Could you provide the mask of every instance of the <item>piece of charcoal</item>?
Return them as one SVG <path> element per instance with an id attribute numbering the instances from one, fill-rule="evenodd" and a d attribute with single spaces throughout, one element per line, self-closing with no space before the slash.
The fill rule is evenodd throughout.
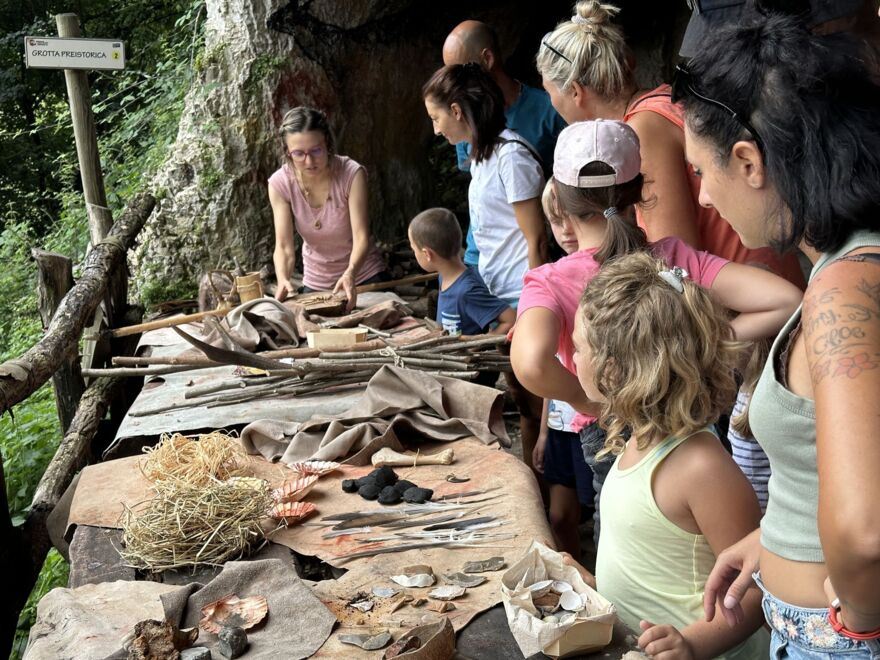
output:
<path id="1" fill-rule="evenodd" d="M 372 473 L 356 480 L 355 481 L 358 488 L 365 485 L 376 485 L 376 481 L 375 477 Z"/>
<path id="2" fill-rule="evenodd" d="M 375 500 L 379 497 L 380 489 L 377 485 L 373 484 L 368 484 L 360 487 L 357 492 L 363 498 L 369 500 Z"/>
<path id="3" fill-rule="evenodd" d="M 366 478 L 374 478 L 376 485 L 383 489 L 386 486 L 394 485 L 399 480 L 397 475 L 390 466 L 383 466 L 378 468 L 369 474 Z"/>
<path id="4" fill-rule="evenodd" d="M 395 504 L 401 502 L 401 493 L 393 486 L 386 486 L 379 492 L 378 501 L 381 504 Z"/>
<path id="5" fill-rule="evenodd" d="M 248 645 L 247 636 L 244 630 L 240 627 L 228 626 L 224 626 L 218 635 L 218 649 L 221 655 L 227 658 L 232 659 L 239 657 L 246 651 Z"/>
<path id="6" fill-rule="evenodd" d="M 347 493 L 354 493 L 358 491 L 359 487 L 357 480 L 351 479 L 346 479 L 342 481 L 342 490 Z"/>
<path id="7" fill-rule="evenodd" d="M 410 481 L 403 479 L 401 479 L 394 484 L 394 488 L 402 495 L 406 490 L 410 488 L 417 487 L 417 485 Z"/>
<path id="8" fill-rule="evenodd" d="M 434 490 L 425 488 L 414 487 L 406 490 L 403 494 L 403 500 L 408 503 L 417 504 L 421 504 L 431 499 Z"/>

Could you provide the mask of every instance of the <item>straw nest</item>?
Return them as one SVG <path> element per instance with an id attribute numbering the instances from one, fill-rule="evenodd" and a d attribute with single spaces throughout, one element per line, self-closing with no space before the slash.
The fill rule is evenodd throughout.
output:
<path id="1" fill-rule="evenodd" d="M 218 431 L 193 437 L 176 433 L 163 435 L 158 445 L 144 449 L 146 457 L 141 463 L 141 471 L 153 484 L 155 497 L 134 507 L 125 507 L 121 520 L 124 547 L 119 553 L 133 567 L 154 571 L 198 565 L 218 565 L 241 556 L 265 539 L 261 524 L 273 504 L 268 483 L 262 480 L 242 477 L 245 455 L 235 439 Z"/>
<path id="2" fill-rule="evenodd" d="M 159 443 L 154 447 L 144 447 L 145 459 L 141 464 L 141 469 L 145 477 L 156 484 L 165 481 L 178 481 L 195 486 L 208 485 L 217 480 L 221 481 L 244 473 L 243 467 L 245 455 L 243 450 L 234 438 L 220 431 L 215 431 L 198 437 L 186 436 L 178 433 L 162 435 Z"/>
<path id="3" fill-rule="evenodd" d="M 124 548 L 119 553 L 133 567 L 155 571 L 199 565 L 220 565 L 229 560 L 240 558 L 264 540 L 265 536 L 260 523 L 266 516 L 273 503 L 268 486 L 258 488 L 248 485 L 215 481 L 198 485 L 176 480 L 156 483 L 156 497 L 133 508 L 125 507 L 122 518 Z"/>

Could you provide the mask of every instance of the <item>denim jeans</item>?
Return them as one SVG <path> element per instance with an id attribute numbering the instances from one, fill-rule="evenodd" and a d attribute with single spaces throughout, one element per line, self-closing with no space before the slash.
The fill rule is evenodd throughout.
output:
<path id="1" fill-rule="evenodd" d="M 772 631 L 771 635 L 770 658 L 782 660 L 880 660 L 880 640 L 857 641 L 839 634 L 834 631 L 828 618 L 828 608 L 817 609 L 797 607 L 780 600 L 771 595 L 762 583 L 759 572 L 753 575 L 756 583 L 763 591 L 762 607 L 767 621 Z"/>
<path id="2" fill-rule="evenodd" d="M 593 475 L 593 484 L 595 508 L 593 516 L 594 520 L 593 536 L 596 547 L 598 547 L 600 528 L 600 497 L 603 484 L 614 462 L 614 457 L 610 455 L 603 456 L 603 460 L 597 461 L 596 454 L 605 446 L 606 434 L 596 421 L 578 431 L 584 458 Z"/>

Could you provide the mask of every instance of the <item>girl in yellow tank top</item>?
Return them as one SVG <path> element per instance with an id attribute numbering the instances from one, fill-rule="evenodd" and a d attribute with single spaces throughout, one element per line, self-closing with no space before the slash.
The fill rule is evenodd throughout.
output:
<path id="1" fill-rule="evenodd" d="M 761 514 L 753 489 L 711 430 L 707 429 L 730 404 L 737 392 L 733 374 L 740 352 L 723 309 L 679 267 L 672 269 L 648 254 L 633 254 L 608 262 L 587 286 L 577 313 L 573 337 L 579 381 L 590 399 L 604 404 L 600 422 L 608 433 L 604 454 L 617 455 L 600 499 L 602 525 L 596 565 L 598 591 L 616 604 L 620 617 L 631 629 L 642 632 L 638 643 L 651 657 L 663 659 L 718 658 L 749 660 L 768 656 L 769 637 L 761 627 L 760 592 L 754 588 L 743 602 L 744 617 L 732 628 L 719 617 L 711 623 L 703 620 L 703 591 L 717 553 L 757 528 Z"/>

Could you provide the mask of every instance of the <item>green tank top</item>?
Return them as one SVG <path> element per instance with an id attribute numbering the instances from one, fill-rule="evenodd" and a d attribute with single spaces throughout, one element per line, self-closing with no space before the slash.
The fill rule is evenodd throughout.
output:
<path id="1" fill-rule="evenodd" d="M 807 562 L 824 562 L 818 530 L 818 473 L 816 457 L 816 418 L 814 401 L 795 395 L 778 381 L 775 367 L 793 332 L 800 322 L 802 307 L 798 307 L 775 340 L 751 400 L 749 411 L 749 421 L 753 434 L 770 459 L 771 475 L 768 486 L 769 500 L 761 525 L 761 543 L 771 552 L 789 560 Z M 822 255 L 811 270 L 810 281 L 829 263 L 857 248 L 880 245 L 880 232 L 857 231 L 838 251 Z"/>

